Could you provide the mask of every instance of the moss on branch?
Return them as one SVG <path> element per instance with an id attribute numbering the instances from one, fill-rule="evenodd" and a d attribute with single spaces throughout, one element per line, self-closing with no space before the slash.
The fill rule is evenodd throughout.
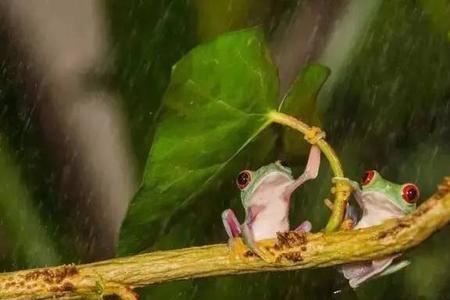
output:
<path id="1" fill-rule="evenodd" d="M 256 257 L 250 255 L 246 262 L 230 257 L 227 246 L 223 244 L 156 252 L 115 259 L 84 265 L 72 265 L 21 271 L 0 274 L 0 299 L 44 299 L 48 298 L 75 299 L 82 297 L 91 297 L 116 294 L 125 299 L 138 299 L 131 289 L 164 282 L 194 278 L 269 271 L 280 271 L 331 266 L 349 262 L 373 259 L 404 251 L 419 244 L 450 221 L 450 178 L 446 178 L 434 195 L 427 200 L 413 213 L 402 218 L 390 220 L 381 225 L 359 230 L 322 233 L 301 234 L 293 232 L 278 235 L 278 239 L 264 242 L 279 258 L 279 263 L 269 264 Z"/>

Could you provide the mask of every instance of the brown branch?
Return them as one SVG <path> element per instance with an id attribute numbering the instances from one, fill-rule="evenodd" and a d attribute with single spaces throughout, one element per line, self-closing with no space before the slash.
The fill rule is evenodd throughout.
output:
<path id="1" fill-rule="evenodd" d="M 420 206 L 417 211 L 403 218 L 390 220 L 381 225 L 361 230 L 326 233 L 301 234 L 293 232 L 278 235 L 278 240 L 273 240 L 269 248 L 278 258 L 279 263 L 269 264 L 251 255 L 246 262 L 230 257 L 228 249 L 224 244 L 156 252 L 104 261 L 91 264 L 54 267 L 0 274 L 0 299 L 28 299 L 63 298 L 70 299 L 82 297 L 117 294 L 124 299 L 137 299 L 132 288 L 170 281 L 213 276 L 268 271 L 276 271 L 322 267 L 382 257 L 389 254 L 401 252 L 417 245 L 448 223 L 450 219 L 450 178 L 446 178 L 436 194 L 431 197 Z"/>

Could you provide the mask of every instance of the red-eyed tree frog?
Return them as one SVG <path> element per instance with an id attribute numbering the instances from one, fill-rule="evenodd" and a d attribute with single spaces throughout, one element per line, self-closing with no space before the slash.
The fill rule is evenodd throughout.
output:
<path id="1" fill-rule="evenodd" d="M 362 216 L 353 229 L 365 228 L 371 226 L 379 225 L 388 219 L 401 217 L 412 212 L 416 209 L 416 202 L 420 195 L 418 187 L 412 183 L 400 184 L 393 183 L 382 178 L 380 174 L 374 170 L 366 171 L 362 179 L 362 191 L 356 182 L 351 182 L 354 189 L 354 196 L 362 211 Z M 368 262 L 355 263 L 347 264 L 342 267 L 342 272 L 352 288 L 355 288 L 367 280 L 393 273 L 409 265 L 409 261 L 402 260 L 393 264 L 394 259 L 398 258 L 402 254 L 397 254 L 385 258 Z"/>
<path id="2" fill-rule="evenodd" d="M 241 191 L 241 200 L 245 210 L 245 220 L 243 224 L 239 224 L 234 212 L 230 209 L 225 210 L 222 214 L 222 218 L 225 229 L 229 237 L 229 244 L 232 251 L 242 257 L 245 248 L 240 237 L 242 237 L 245 244 L 251 251 L 266 261 L 270 262 L 274 261 L 273 255 L 263 247 L 256 242 L 276 237 L 277 232 L 284 232 L 290 230 L 289 222 L 288 218 L 289 214 L 289 207 L 291 194 L 306 181 L 316 178 L 320 164 L 320 149 L 316 146 L 312 146 L 305 171 L 296 179 L 293 178 L 291 170 L 277 162 L 262 167 L 255 171 L 245 170 L 239 173 L 236 182 L 238 187 Z M 311 223 L 308 221 L 304 221 L 296 230 L 311 231 Z"/>

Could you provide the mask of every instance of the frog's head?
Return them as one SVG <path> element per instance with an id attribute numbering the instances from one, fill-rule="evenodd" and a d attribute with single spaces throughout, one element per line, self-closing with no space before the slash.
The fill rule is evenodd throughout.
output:
<path id="1" fill-rule="evenodd" d="M 420 195 L 420 192 L 417 186 L 411 183 L 400 184 L 396 184 L 384 179 L 376 170 L 370 170 L 365 172 L 362 178 L 362 192 L 366 195 L 373 195 L 372 198 L 376 198 L 377 203 L 380 207 L 389 205 L 391 202 L 398 209 L 399 209 L 404 213 L 410 213 L 416 209 L 416 202 Z"/>
<path id="2" fill-rule="evenodd" d="M 258 187 L 262 185 L 269 185 L 278 186 L 283 183 L 292 180 L 292 173 L 291 169 L 282 165 L 280 161 L 264 166 L 255 171 L 245 170 L 240 172 L 236 180 L 236 184 L 241 191 L 241 200 L 244 207 L 249 207 L 252 203 L 252 196 Z"/>

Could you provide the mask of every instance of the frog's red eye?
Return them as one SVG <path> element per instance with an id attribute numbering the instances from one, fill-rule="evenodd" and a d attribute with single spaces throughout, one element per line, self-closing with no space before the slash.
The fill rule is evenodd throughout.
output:
<path id="1" fill-rule="evenodd" d="M 405 184 L 402 191 L 402 196 L 405 201 L 411 204 L 417 203 L 416 202 L 420 196 L 420 192 L 417 186 L 413 184 Z"/>
<path id="2" fill-rule="evenodd" d="M 238 176 L 236 181 L 237 185 L 241 190 L 247 187 L 251 180 L 251 172 L 247 170 L 243 170 L 245 171 L 240 172 Z"/>
<path id="3" fill-rule="evenodd" d="M 375 175 L 375 171 L 373 170 L 367 170 L 362 177 L 361 181 L 362 185 L 366 185 L 370 183 L 374 177 Z"/>

